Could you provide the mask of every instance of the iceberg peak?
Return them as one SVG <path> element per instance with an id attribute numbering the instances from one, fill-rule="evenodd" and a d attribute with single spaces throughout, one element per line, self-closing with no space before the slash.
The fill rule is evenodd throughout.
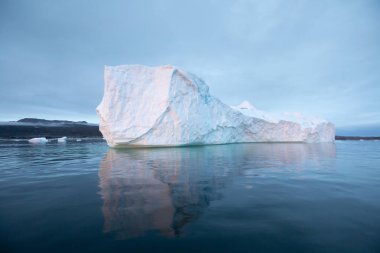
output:
<path id="1" fill-rule="evenodd" d="M 237 107 L 240 109 L 256 109 L 249 101 L 245 100 L 241 102 Z"/>

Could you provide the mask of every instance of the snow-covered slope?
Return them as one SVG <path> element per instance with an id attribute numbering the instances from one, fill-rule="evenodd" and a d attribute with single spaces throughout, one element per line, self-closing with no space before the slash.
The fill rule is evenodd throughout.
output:
<path id="1" fill-rule="evenodd" d="M 275 123 L 279 123 L 281 121 L 289 121 L 297 123 L 303 128 L 311 128 L 315 127 L 320 124 L 327 123 L 329 122 L 325 120 L 320 118 L 315 117 L 311 117 L 305 116 L 298 112 L 290 112 L 278 113 L 266 112 L 255 108 L 249 101 L 245 100 L 239 105 L 230 107 L 239 111 L 245 115 L 251 117 L 253 117 L 265 120 L 269 122 Z"/>
<path id="2" fill-rule="evenodd" d="M 149 67 L 138 65 L 124 65 L 112 67 L 105 67 L 105 83 L 104 96 L 96 111 L 100 118 L 100 129 L 109 146 L 113 147 L 136 146 L 167 146 L 232 143 L 247 142 L 330 142 L 334 141 L 335 131 L 333 124 L 326 122 L 300 123 L 279 119 L 256 109 L 246 102 L 236 108 L 228 106 L 209 94 L 208 86 L 199 77 L 172 66 Z"/>

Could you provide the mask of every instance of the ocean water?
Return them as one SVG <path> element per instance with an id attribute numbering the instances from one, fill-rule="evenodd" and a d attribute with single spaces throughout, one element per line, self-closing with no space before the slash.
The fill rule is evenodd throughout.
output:
<path id="1" fill-rule="evenodd" d="M 103 141 L 92 140 L 63 144 L 32 145 L 24 142 L 0 141 L 0 252 L 336 252 L 380 252 L 380 142 L 370 141 L 344 141 L 333 144 L 302 144 L 298 143 L 270 144 L 239 144 L 174 148 L 132 149 L 121 150 L 109 149 Z"/>

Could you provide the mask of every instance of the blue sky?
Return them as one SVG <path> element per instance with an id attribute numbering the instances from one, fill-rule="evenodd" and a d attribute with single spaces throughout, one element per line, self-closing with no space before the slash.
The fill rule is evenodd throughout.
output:
<path id="1" fill-rule="evenodd" d="M 11 0 L 1 0 L 0 8 L 0 121 L 14 120 L 24 117 L 38 117 L 52 119 L 85 120 L 97 123 L 95 108 L 101 99 L 103 90 L 103 65 L 136 64 L 157 65 L 172 64 L 194 73 L 204 79 L 210 87 L 210 92 L 231 106 L 247 99 L 259 109 L 276 112 L 285 111 L 296 111 L 329 119 L 340 129 L 359 128 L 379 128 L 380 118 L 380 2 L 375 0 L 352 1 L 348 0 L 294 1 L 203 0 L 185 1 L 154 0 L 118 1 L 90 1 L 70 0 L 60 1 L 38 0 L 31 1 Z"/>

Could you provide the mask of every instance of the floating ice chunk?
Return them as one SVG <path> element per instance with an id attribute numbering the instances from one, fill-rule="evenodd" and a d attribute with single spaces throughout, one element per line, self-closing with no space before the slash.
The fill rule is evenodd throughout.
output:
<path id="1" fill-rule="evenodd" d="M 44 137 L 40 137 L 42 138 L 33 138 L 28 140 L 29 143 L 38 144 L 44 144 L 48 142 L 48 140 Z"/>
<path id="2" fill-rule="evenodd" d="M 65 137 L 62 137 L 57 139 L 58 143 L 66 143 L 67 139 L 66 135 Z"/>

